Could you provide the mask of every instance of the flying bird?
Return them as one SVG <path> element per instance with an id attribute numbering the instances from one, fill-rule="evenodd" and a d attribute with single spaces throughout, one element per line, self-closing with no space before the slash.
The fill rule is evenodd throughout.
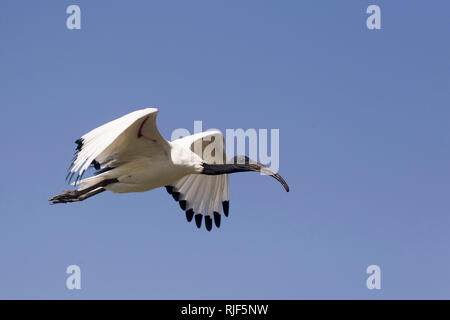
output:
<path id="1" fill-rule="evenodd" d="M 261 172 L 277 179 L 289 193 L 289 188 L 284 179 L 271 169 L 244 156 L 237 156 L 227 162 L 224 145 L 224 139 L 220 131 L 214 130 L 198 133 L 171 141 L 164 140 L 157 128 L 156 119 L 159 110 L 153 107 L 132 112 L 122 117 L 107 123 L 89 132 L 76 141 L 76 152 L 67 177 L 77 188 L 52 197 L 49 201 L 54 204 L 77 202 L 84 200 L 107 190 L 116 193 L 143 192 L 164 186 L 185 213 L 188 222 L 194 220 L 199 229 L 203 219 L 206 230 L 211 231 L 213 223 L 220 228 L 222 211 L 227 218 L 229 211 L 229 173 L 250 171 Z M 90 166 L 97 170 L 92 177 L 82 179 L 83 175 Z"/>

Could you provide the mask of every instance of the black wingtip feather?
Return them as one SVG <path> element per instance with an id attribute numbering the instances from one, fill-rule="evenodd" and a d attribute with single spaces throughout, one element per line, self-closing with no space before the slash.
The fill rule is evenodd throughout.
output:
<path id="1" fill-rule="evenodd" d="M 225 200 L 227 201 L 223 201 L 222 204 L 225 216 L 228 217 L 229 213 L 229 200 Z"/>
<path id="2" fill-rule="evenodd" d="M 214 221 L 217 228 L 221 227 L 220 226 L 221 221 L 221 217 L 219 213 L 217 212 L 215 212 L 213 213 L 214 217 Z"/>
<path id="3" fill-rule="evenodd" d="M 211 231 L 212 227 L 212 220 L 210 216 L 208 215 L 206 215 L 205 218 L 205 226 L 208 231 Z"/>
<path id="4" fill-rule="evenodd" d="M 180 200 L 179 203 L 180 207 L 184 212 L 186 209 L 187 204 L 186 200 Z"/>
<path id="5" fill-rule="evenodd" d="M 190 209 L 186 211 L 186 218 L 188 222 L 191 222 L 193 218 L 194 214 L 194 213 L 193 209 Z"/>
<path id="6" fill-rule="evenodd" d="M 195 221 L 198 228 L 200 228 L 202 223 L 202 214 L 196 214 L 195 217 Z"/>
<path id="7" fill-rule="evenodd" d="M 174 192 L 173 191 L 172 196 L 175 201 L 179 201 L 180 193 L 178 192 Z"/>
<path id="8" fill-rule="evenodd" d="M 172 194 L 173 192 L 173 187 L 171 186 L 165 186 L 166 190 L 169 194 Z"/>
<path id="9" fill-rule="evenodd" d="M 95 160 L 93 160 L 92 163 L 93 167 L 94 165 L 95 170 L 100 170 L 100 167 L 101 169 L 100 163 Z"/>
<path id="10" fill-rule="evenodd" d="M 78 138 L 75 142 L 75 144 L 77 144 L 76 150 L 81 151 L 81 150 L 83 146 L 83 140 L 81 137 L 79 140 Z"/>

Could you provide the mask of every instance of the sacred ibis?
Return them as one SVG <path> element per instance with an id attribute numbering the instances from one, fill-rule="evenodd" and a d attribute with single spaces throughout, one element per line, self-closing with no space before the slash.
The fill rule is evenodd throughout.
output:
<path id="1" fill-rule="evenodd" d="M 220 226 L 222 209 L 225 216 L 229 214 L 229 181 L 228 174 L 238 172 L 253 171 L 265 173 L 275 178 L 289 191 L 289 187 L 281 176 L 269 168 L 244 156 L 238 156 L 227 162 L 224 145 L 224 139 L 220 131 L 215 130 L 198 133 L 169 142 L 162 137 L 156 126 L 156 117 L 158 112 L 157 108 L 148 108 L 133 112 L 103 125 L 89 132 L 76 141 L 76 153 L 67 178 L 70 182 L 75 177 L 73 184 L 78 189 L 66 191 L 49 199 L 54 204 L 76 202 L 81 201 L 107 190 L 116 193 L 143 192 L 163 186 L 179 204 L 189 222 L 195 219 L 196 225 L 200 228 L 204 217 L 206 230 L 210 231 L 213 223 L 218 227 Z M 92 177 L 82 179 L 83 174 L 91 165 L 97 170 Z"/>

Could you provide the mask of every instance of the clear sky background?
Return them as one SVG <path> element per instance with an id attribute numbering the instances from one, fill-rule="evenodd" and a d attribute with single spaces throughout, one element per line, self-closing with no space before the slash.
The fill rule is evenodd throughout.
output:
<path id="1" fill-rule="evenodd" d="M 66 0 L 40 1 L 2 0 L 0 4 L 0 80 L 1 132 L 0 235 L 0 298 L 36 298 L 87 299 L 94 298 L 197 299 L 244 298 L 269 299 L 338 298 L 450 298 L 450 41 L 450 1 L 135 1 Z M 275 180 L 255 174 L 238 174 L 230 176 L 230 216 L 212 233 L 188 223 L 176 202 L 162 188 L 145 193 L 118 195 L 104 193 L 82 203 L 50 206 L 46 199 L 68 188 L 64 180 L 75 147 L 74 140 L 97 126 L 142 107 L 159 107 L 158 127 L 167 139 L 175 128 L 193 129 L 193 120 L 202 120 L 204 128 L 280 128 L 280 173 L 292 187 L 288 194 Z M 382 7 L 382 30 L 371 31 L 366 28 L 366 9 L 372 3 Z M 82 30 L 66 29 L 66 7 L 77 3 L 82 9 Z M 82 290 L 66 290 L 66 267 L 73 264 L 81 266 Z M 381 266 L 381 290 L 366 289 L 366 267 L 373 264 Z"/>

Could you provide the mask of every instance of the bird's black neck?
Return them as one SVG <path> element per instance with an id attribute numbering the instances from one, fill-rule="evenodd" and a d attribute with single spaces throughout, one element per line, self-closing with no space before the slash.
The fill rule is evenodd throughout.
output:
<path id="1" fill-rule="evenodd" d="M 240 164 L 236 162 L 229 164 L 212 164 L 202 163 L 203 169 L 201 174 L 210 175 L 216 175 L 229 174 L 239 172 L 246 172 L 250 171 L 261 172 L 270 175 L 281 183 L 287 192 L 289 192 L 289 188 L 287 184 L 284 180 L 280 175 L 269 168 L 259 163 L 252 162 L 251 163 L 247 157 L 245 163 Z"/>
<path id="2" fill-rule="evenodd" d="M 252 164 L 247 163 L 243 164 L 210 164 L 204 163 L 202 164 L 203 168 L 202 174 L 209 175 L 214 175 L 229 174 L 237 172 L 258 171 L 259 171 L 259 168 Z"/>

